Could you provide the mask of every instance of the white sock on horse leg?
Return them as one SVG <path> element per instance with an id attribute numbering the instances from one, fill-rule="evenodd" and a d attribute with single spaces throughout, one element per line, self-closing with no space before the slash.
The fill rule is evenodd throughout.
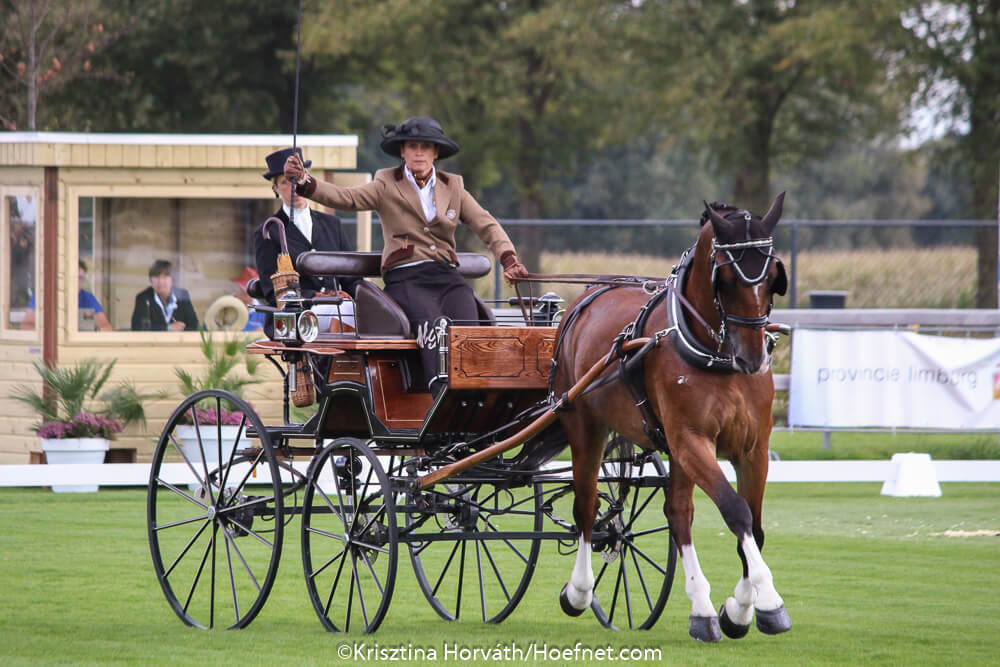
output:
<path id="1" fill-rule="evenodd" d="M 569 584 L 566 590 L 566 595 L 571 605 L 576 609 L 585 609 L 590 606 L 593 598 L 594 578 L 591 563 L 591 542 L 585 542 L 581 534 L 579 541 L 577 555 Z"/>
<path id="2" fill-rule="evenodd" d="M 773 578 L 770 570 L 764 561 L 755 541 L 752 536 L 746 536 L 742 541 L 743 552 L 747 562 L 748 574 L 751 583 L 756 591 L 755 607 L 760 610 L 769 611 L 783 607 L 783 601 L 773 585 Z"/>
<path id="3" fill-rule="evenodd" d="M 685 575 L 685 590 L 692 603 L 692 616 L 705 617 L 712 617 L 717 615 L 710 599 L 711 586 L 702 572 L 693 543 L 680 547 L 682 564 Z"/>
<path id="4" fill-rule="evenodd" d="M 752 584 L 748 578 L 741 578 L 734 590 L 734 595 L 726 600 L 725 604 L 727 616 L 733 623 L 744 626 L 749 624 L 753 616 L 753 609 L 756 598 L 756 592 Z"/>

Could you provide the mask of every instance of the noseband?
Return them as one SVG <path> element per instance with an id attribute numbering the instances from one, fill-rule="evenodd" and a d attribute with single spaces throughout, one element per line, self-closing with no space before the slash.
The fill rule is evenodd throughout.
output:
<path id="1" fill-rule="evenodd" d="M 773 247 L 773 237 L 758 239 L 750 239 L 750 224 L 752 216 L 748 211 L 740 211 L 746 225 L 746 240 L 732 243 L 719 243 L 717 238 L 713 237 L 713 245 L 709 260 L 711 265 L 711 286 L 714 304 L 720 318 L 719 351 L 721 351 L 727 334 L 727 325 L 740 326 L 752 329 L 762 329 L 767 326 L 772 306 L 770 302 L 765 314 L 755 317 L 746 317 L 728 313 L 720 300 L 717 278 L 719 268 L 728 265 L 732 267 L 741 283 L 748 286 L 753 286 L 765 281 L 772 261 L 776 260 Z M 741 265 L 747 250 L 753 250 L 764 255 L 765 260 L 759 275 L 749 276 Z M 723 261 L 717 262 L 720 252 L 723 256 Z M 733 254 L 738 252 L 738 257 Z"/>

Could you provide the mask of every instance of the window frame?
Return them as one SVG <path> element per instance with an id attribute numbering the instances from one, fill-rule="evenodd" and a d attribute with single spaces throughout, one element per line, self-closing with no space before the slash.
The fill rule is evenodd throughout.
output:
<path id="1" fill-rule="evenodd" d="M 11 196 L 32 195 L 37 202 L 37 212 L 35 232 L 35 313 L 35 327 L 31 331 L 9 327 L 10 311 L 10 276 L 5 274 L 0 291 L 0 338 L 13 341 L 35 342 L 40 343 L 43 323 L 39 314 L 43 306 L 43 291 L 40 284 L 44 272 L 43 245 L 45 221 L 45 207 L 42 199 L 43 189 L 40 184 L 36 185 L 18 184 L 20 185 L 0 185 L 0 255 L 3 259 L 4 270 L 9 273 L 10 267 L 5 263 L 9 256 L 10 222 L 7 198 Z"/>
<path id="2" fill-rule="evenodd" d="M 254 185 L 239 183 L 228 185 L 183 183 L 142 185 L 66 184 L 66 223 L 64 269 L 75 277 L 79 260 L 79 201 L 82 197 L 133 199 L 242 199 L 265 200 L 269 198 L 269 186 L 262 178 L 261 183 Z M 81 331 L 78 327 L 79 315 L 77 293 L 64 290 L 60 297 L 64 300 L 66 316 L 66 339 L 68 343 L 93 345 L 98 343 L 111 345 L 134 344 L 183 343 L 200 342 L 199 331 L 145 331 L 115 330 L 110 332 L 94 331 Z"/>

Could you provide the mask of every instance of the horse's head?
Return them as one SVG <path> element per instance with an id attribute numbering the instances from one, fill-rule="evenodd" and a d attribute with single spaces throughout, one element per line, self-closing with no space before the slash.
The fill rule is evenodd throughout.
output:
<path id="1" fill-rule="evenodd" d="M 787 287 L 787 278 L 783 265 L 774 253 L 772 231 L 781 217 L 784 192 L 775 199 L 767 213 L 762 217 L 730 207 L 720 207 L 721 211 L 706 203 L 707 223 L 699 239 L 699 250 L 707 259 L 707 273 L 715 314 L 711 320 L 719 326 L 720 352 L 731 354 L 738 369 L 746 373 L 764 372 L 769 366 L 769 352 L 765 330 L 775 294 L 784 295 Z"/>

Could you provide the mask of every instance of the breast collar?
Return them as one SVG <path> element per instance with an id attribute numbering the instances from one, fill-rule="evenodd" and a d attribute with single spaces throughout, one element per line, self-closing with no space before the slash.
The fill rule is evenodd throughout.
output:
<path id="1" fill-rule="evenodd" d="M 685 312 L 685 308 L 678 295 L 683 293 L 694 256 L 694 246 L 683 253 L 679 262 L 674 268 L 666 283 L 674 289 L 668 290 L 667 303 L 669 327 L 675 332 L 673 342 L 678 352 L 687 363 L 696 368 L 716 372 L 739 372 L 733 355 L 724 356 L 701 343 L 693 334 Z"/>

